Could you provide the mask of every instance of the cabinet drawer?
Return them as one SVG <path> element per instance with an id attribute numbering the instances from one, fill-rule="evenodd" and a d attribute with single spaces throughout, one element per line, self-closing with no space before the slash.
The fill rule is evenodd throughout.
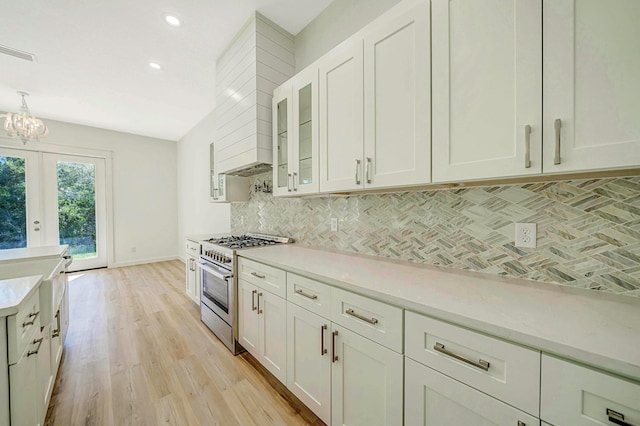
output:
<path id="1" fill-rule="evenodd" d="M 286 298 L 286 273 L 279 269 L 257 262 L 243 258 L 238 258 L 238 279 L 244 280 L 253 284 L 282 298 Z"/>
<path id="2" fill-rule="evenodd" d="M 186 242 L 186 253 L 198 257 L 200 254 L 200 245 L 199 243 L 188 240 Z"/>
<path id="3" fill-rule="evenodd" d="M 21 307 L 18 313 L 7 318 L 8 359 L 10 365 L 16 363 L 24 351 L 27 345 L 31 343 L 40 330 L 40 314 L 39 291 L 36 291 Z"/>
<path id="4" fill-rule="evenodd" d="M 287 273 L 287 300 L 307 309 L 308 310 L 326 318 L 330 318 L 331 314 L 331 287 L 323 283 L 313 280 L 291 273 Z"/>
<path id="5" fill-rule="evenodd" d="M 411 312 L 406 311 L 405 316 L 405 332 L 406 356 L 531 414 L 538 416 L 539 406 L 540 352 L 529 349 Z"/>
<path id="6" fill-rule="evenodd" d="M 403 353 L 402 318 L 402 309 L 333 287 L 331 293 L 331 320 L 359 334 L 383 345 L 399 353 Z"/>
<path id="7" fill-rule="evenodd" d="M 640 383 L 634 382 L 549 356 L 542 355 L 541 419 L 555 425 L 572 425 L 576 424 L 585 425 L 621 424 L 640 425 Z M 610 421 L 609 417 L 618 421 Z"/>

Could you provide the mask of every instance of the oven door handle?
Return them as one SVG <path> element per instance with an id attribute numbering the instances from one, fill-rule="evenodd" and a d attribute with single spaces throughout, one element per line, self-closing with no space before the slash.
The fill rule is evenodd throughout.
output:
<path id="1" fill-rule="evenodd" d="M 222 280 L 226 280 L 234 275 L 228 274 L 220 273 L 221 271 L 212 268 L 208 263 L 201 261 L 199 263 L 201 269 L 205 271 Z"/>

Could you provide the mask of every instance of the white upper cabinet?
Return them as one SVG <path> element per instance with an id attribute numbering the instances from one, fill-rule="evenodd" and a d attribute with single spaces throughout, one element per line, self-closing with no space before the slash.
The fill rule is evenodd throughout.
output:
<path id="1" fill-rule="evenodd" d="M 544 0 L 544 69 L 544 161 L 543 172 L 554 173 L 581 170 L 640 166 L 640 3 L 636 0 L 619 0 L 611 3 L 595 0 Z"/>
<path id="2" fill-rule="evenodd" d="M 403 2 L 366 27 L 362 32 L 336 48 L 319 61 L 320 179 L 320 191 L 325 192 L 401 186 L 429 183 L 431 179 L 430 164 L 430 78 L 429 55 L 430 49 L 429 4 L 422 0 Z"/>
<path id="3" fill-rule="evenodd" d="M 541 158 L 542 124 L 542 64 L 541 0 L 432 0 L 432 120 L 433 182 L 439 182 L 537 174 L 542 172 Z"/>
<path id="4" fill-rule="evenodd" d="M 349 39 L 321 59 L 319 63 L 320 145 L 320 191 L 325 192 L 363 188 L 362 164 L 363 154 L 363 56 L 362 39 Z"/>
<path id="5" fill-rule="evenodd" d="M 364 156 L 364 187 L 372 188 L 429 183 L 431 178 L 430 109 L 430 14 L 428 2 L 420 1 L 412 6 L 393 10 L 376 21 L 364 37 L 364 137 L 365 143 Z"/>
<path id="6" fill-rule="evenodd" d="M 318 66 L 310 66 L 282 86 L 274 90 L 273 109 L 274 135 L 275 146 L 274 153 L 274 195 L 293 195 L 315 193 L 319 191 L 318 144 Z"/>

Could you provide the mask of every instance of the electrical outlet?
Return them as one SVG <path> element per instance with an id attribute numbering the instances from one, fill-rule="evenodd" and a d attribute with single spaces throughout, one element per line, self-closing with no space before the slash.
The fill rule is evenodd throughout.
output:
<path id="1" fill-rule="evenodd" d="M 536 248 L 536 223 L 515 223 L 515 247 Z"/>
<path id="2" fill-rule="evenodd" d="M 336 218 L 331 218 L 330 222 L 331 224 L 331 231 L 335 231 L 334 232 L 338 231 L 338 219 Z"/>

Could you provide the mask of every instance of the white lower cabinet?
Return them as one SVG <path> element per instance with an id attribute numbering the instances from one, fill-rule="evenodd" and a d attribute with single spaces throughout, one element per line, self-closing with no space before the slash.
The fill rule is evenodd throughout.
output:
<path id="1" fill-rule="evenodd" d="M 193 241 L 187 241 L 186 246 L 186 293 L 195 303 L 200 304 L 200 280 L 198 264 L 200 252 L 200 244 Z"/>
<path id="2" fill-rule="evenodd" d="M 328 285 L 287 273 L 287 294 L 290 299 L 287 304 L 287 387 L 295 395 L 325 423 L 335 425 L 401 425 L 403 421 L 403 355 L 383 345 L 388 343 L 378 329 L 372 326 L 368 317 L 364 317 L 351 324 L 353 331 L 321 315 L 332 315 L 331 306 L 348 304 L 350 312 L 365 305 L 370 308 L 361 312 L 380 318 L 390 319 L 395 317 L 394 312 L 384 317 L 380 314 L 387 309 L 398 309 L 366 298 L 342 291 L 335 293 Z M 392 335 L 401 334 L 401 309 L 399 322 L 389 321 L 384 330 Z M 360 327 L 369 327 L 375 341 L 362 335 Z M 326 299 L 331 293 L 331 301 Z"/>
<path id="3" fill-rule="evenodd" d="M 287 388 L 318 416 L 324 423 L 331 424 L 331 322 L 324 318 L 288 301 L 287 312 Z"/>
<path id="4" fill-rule="evenodd" d="M 403 419 L 403 356 L 389 349 L 334 323 L 332 329 L 333 350 L 335 351 L 332 368 L 332 425 L 403 425 Z"/>
<path id="5" fill-rule="evenodd" d="M 537 418 L 519 410 L 417 362 L 409 358 L 405 358 L 405 425 L 410 426 L 417 425 L 432 426 L 463 425 L 486 426 L 491 425 L 508 426 L 529 426 L 541 424 Z"/>
<path id="6" fill-rule="evenodd" d="M 37 408 L 38 404 L 35 396 L 38 395 L 38 358 L 33 355 L 28 355 L 37 345 L 27 345 L 24 353 L 20 358 L 17 363 L 9 366 L 10 398 L 11 425 L 29 426 L 33 425 L 40 424 L 38 417 L 39 411 Z"/>
<path id="7" fill-rule="evenodd" d="M 279 380 L 285 385 L 286 381 L 286 300 L 250 283 L 239 279 L 239 304 L 238 308 L 239 338 L 239 343 Z"/>
<path id="8" fill-rule="evenodd" d="M 541 418 L 545 421 L 556 426 L 565 425 L 640 425 L 640 383 L 631 381 L 543 354 L 542 360 L 541 401 Z"/>

